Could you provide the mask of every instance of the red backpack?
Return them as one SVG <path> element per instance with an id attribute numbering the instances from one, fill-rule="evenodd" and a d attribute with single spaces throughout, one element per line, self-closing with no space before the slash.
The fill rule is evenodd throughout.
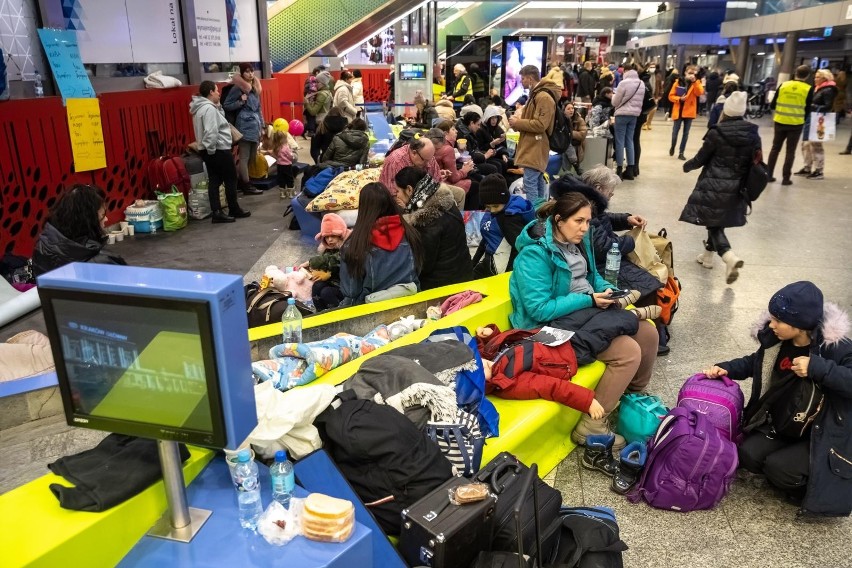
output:
<path id="1" fill-rule="evenodd" d="M 182 158 L 177 156 L 163 156 L 152 159 L 149 163 L 146 170 L 146 174 L 151 191 L 169 193 L 172 186 L 175 186 L 187 199 L 191 188 L 190 178 Z"/>

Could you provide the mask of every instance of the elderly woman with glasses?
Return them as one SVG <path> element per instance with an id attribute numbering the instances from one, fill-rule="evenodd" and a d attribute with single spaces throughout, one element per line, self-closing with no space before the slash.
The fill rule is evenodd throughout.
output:
<path id="1" fill-rule="evenodd" d="M 105 193 L 100 189 L 94 186 L 78 184 L 62 195 L 51 210 L 48 219 L 36 244 L 33 259 L 33 275 L 38 276 L 54 269 L 73 262 L 91 262 L 126 265 L 125 261 L 119 256 L 105 254 L 102 249 L 108 240 L 104 230 L 106 222 Z"/>

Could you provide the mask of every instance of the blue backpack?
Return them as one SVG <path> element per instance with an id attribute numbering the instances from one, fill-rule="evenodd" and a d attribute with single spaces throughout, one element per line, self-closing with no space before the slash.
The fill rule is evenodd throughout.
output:
<path id="1" fill-rule="evenodd" d="M 313 198 L 323 192 L 329 184 L 343 169 L 330 167 L 323 169 L 318 173 L 309 179 L 305 184 L 302 192 L 309 197 Z"/>

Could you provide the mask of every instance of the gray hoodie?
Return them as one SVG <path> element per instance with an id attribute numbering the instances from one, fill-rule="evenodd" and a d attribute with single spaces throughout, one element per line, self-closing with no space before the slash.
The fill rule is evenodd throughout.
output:
<path id="1" fill-rule="evenodd" d="M 193 117 L 193 125 L 196 139 L 206 150 L 208 154 L 214 154 L 216 150 L 230 150 L 232 146 L 232 139 L 230 125 L 227 121 L 221 108 L 205 97 L 194 95 L 190 104 L 190 112 Z"/>

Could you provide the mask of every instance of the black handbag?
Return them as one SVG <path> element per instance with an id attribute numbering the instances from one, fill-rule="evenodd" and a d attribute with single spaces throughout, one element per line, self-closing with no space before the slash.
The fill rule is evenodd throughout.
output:
<path id="1" fill-rule="evenodd" d="M 769 413 L 773 432 L 782 437 L 790 439 L 802 439 L 823 407 L 824 395 L 821 388 L 813 381 L 806 377 L 802 378 L 790 373 L 784 377 L 764 395 L 766 407 Z"/>
<path id="2" fill-rule="evenodd" d="M 745 179 L 744 188 L 744 195 L 749 203 L 757 200 L 767 186 L 769 179 L 768 166 L 762 161 L 762 150 L 757 149 L 754 156 L 754 160 Z"/>

